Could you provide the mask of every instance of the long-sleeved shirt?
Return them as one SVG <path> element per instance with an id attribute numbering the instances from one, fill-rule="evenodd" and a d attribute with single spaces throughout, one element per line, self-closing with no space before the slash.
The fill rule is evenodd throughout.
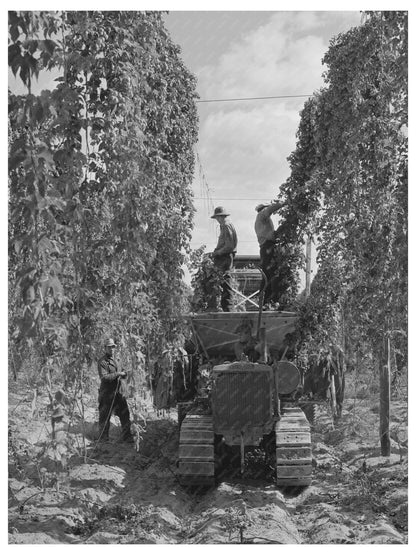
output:
<path id="1" fill-rule="evenodd" d="M 260 247 L 267 241 L 275 241 L 275 231 L 273 222 L 271 218 L 272 214 L 282 207 L 282 203 L 278 202 L 268 205 L 257 213 L 255 223 L 255 230 Z"/>
<path id="2" fill-rule="evenodd" d="M 228 220 L 224 220 L 224 222 L 220 224 L 220 233 L 217 245 L 212 255 L 218 256 L 231 253 L 235 253 L 237 248 L 237 235 L 234 227 L 232 223 Z"/>
<path id="3" fill-rule="evenodd" d="M 109 390 L 113 390 L 117 387 L 118 369 L 117 365 L 113 357 L 106 354 L 98 360 L 98 369 L 99 375 L 101 379 L 101 389 Z"/>

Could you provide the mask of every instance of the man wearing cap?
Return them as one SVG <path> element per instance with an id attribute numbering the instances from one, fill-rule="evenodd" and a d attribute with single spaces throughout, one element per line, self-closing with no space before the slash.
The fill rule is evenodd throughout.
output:
<path id="1" fill-rule="evenodd" d="M 101 383 L 99 391 L 99 427 L 100 431 L 99 440 L 104 441 L 108 440 L 111 415 L 114 413 L 120 419 L 122 430 L 122 440 L 127 441 L 132 441 L 132 437 L 130 429 L 130 419 L 129 410 L 126 398 L 122 390 L 122 385 L 121 380 L 126 378 L 126 372 L 119 372 L 113 354 L 116 347 L 114 340 L 110 338 L 105 342 L 105 355 L 98 360 L 98 371 L 101 379 Z"/>
<path id="2" fill-rule="evenodd" d="M 232 269 L 237 247 L 237 235 L 234 226 L 228 219 L 229 213 L 221 206 L 215 208 L 214 213 L 211 217 L 219 223 L 220 229 L 220 233 L 217 245 L 212 254 L 214 264 L 223 274 L 221 302 L 221 307 L 224 312 L 229 312 L 232 308 L 232 300 L 231 277 L 230 270 Z"/>
<path id="3" fill-rule="evenodd" d="M 255 230 L 260 248 L 260 265 L 262 270 L 266 276 L 267 282 L 264 293 L 264 299 L 263 303 L 266 304 L 270 302 L 272 292 L 271 287 L 272 269 L 271 264 L 273 257 L 274 249 L 276 241 L 276 234 L 271 216 L 286 204 L 280 201 L 276 201 L 270 204 L 259 204 L 256 208 L 257 214 L 255 222 Z M 264 288 L 264 282 L 261 287 Z"/>

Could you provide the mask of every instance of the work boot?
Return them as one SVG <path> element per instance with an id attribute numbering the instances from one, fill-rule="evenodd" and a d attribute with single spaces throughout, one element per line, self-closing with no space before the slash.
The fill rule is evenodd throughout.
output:
<path id="1" fill-rule="evenodd" d="M 130 429 L 130 425 L 127 427 L 126 425 L 126 429 L 122 430 L 121 436 L 120 440 L 127 443 L 134 443 L 134 437 L 131 432 Z"/>

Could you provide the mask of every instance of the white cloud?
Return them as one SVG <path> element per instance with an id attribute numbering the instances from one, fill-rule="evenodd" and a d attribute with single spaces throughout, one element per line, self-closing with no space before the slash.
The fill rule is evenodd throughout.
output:
<path id="1" fill-rule="evenodd" d="M 254 96 L 267 96 L 273 94 L 310 94 L 321 85 L 322 64 L 321 59 L 327 47 L 326 42 L 319 31 L 325 23 L 326 17 L 309 12 L 279 12 L 272 15 L 269 22 L 248 34 L 242 41 L 233 44 L 229 51 L 223 54 L 217 64 L 203 67 L 198 71 L 199 91 L 207 98 Z M 315 30 L 316 34 L 311 33 Z"/>
<path id="2" fill-rule="evenodd" d="M 202 162 L 207 169 L 207 178 L 215 191 L 222 190 L 242 193 L 256 187 L 262 188 L 272 184 L 276 187 L 287 178 L 289 169 L 286 158 L 295 145 L 295 134 L 298 121 L 298 111 L 293 108 L 286 108 L 286 104 L 275 103 L 271 100 L 267 105 L 263 104 L 251 109 L 239 108 L 219 111 L 211 114 L 203 121 L 200 132 L 201 140 L 200 150 Z"/>

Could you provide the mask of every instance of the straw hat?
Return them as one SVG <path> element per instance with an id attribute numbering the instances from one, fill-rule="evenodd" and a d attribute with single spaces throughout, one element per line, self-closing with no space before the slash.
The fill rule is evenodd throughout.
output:
<path id="1" fill-rule="evenodd" d="M 229 216 L 230 214 L 221 206 L 215 208 L 214 213 L 211 217 L 212 218 L 214 218 L 218 216 Z"/>

